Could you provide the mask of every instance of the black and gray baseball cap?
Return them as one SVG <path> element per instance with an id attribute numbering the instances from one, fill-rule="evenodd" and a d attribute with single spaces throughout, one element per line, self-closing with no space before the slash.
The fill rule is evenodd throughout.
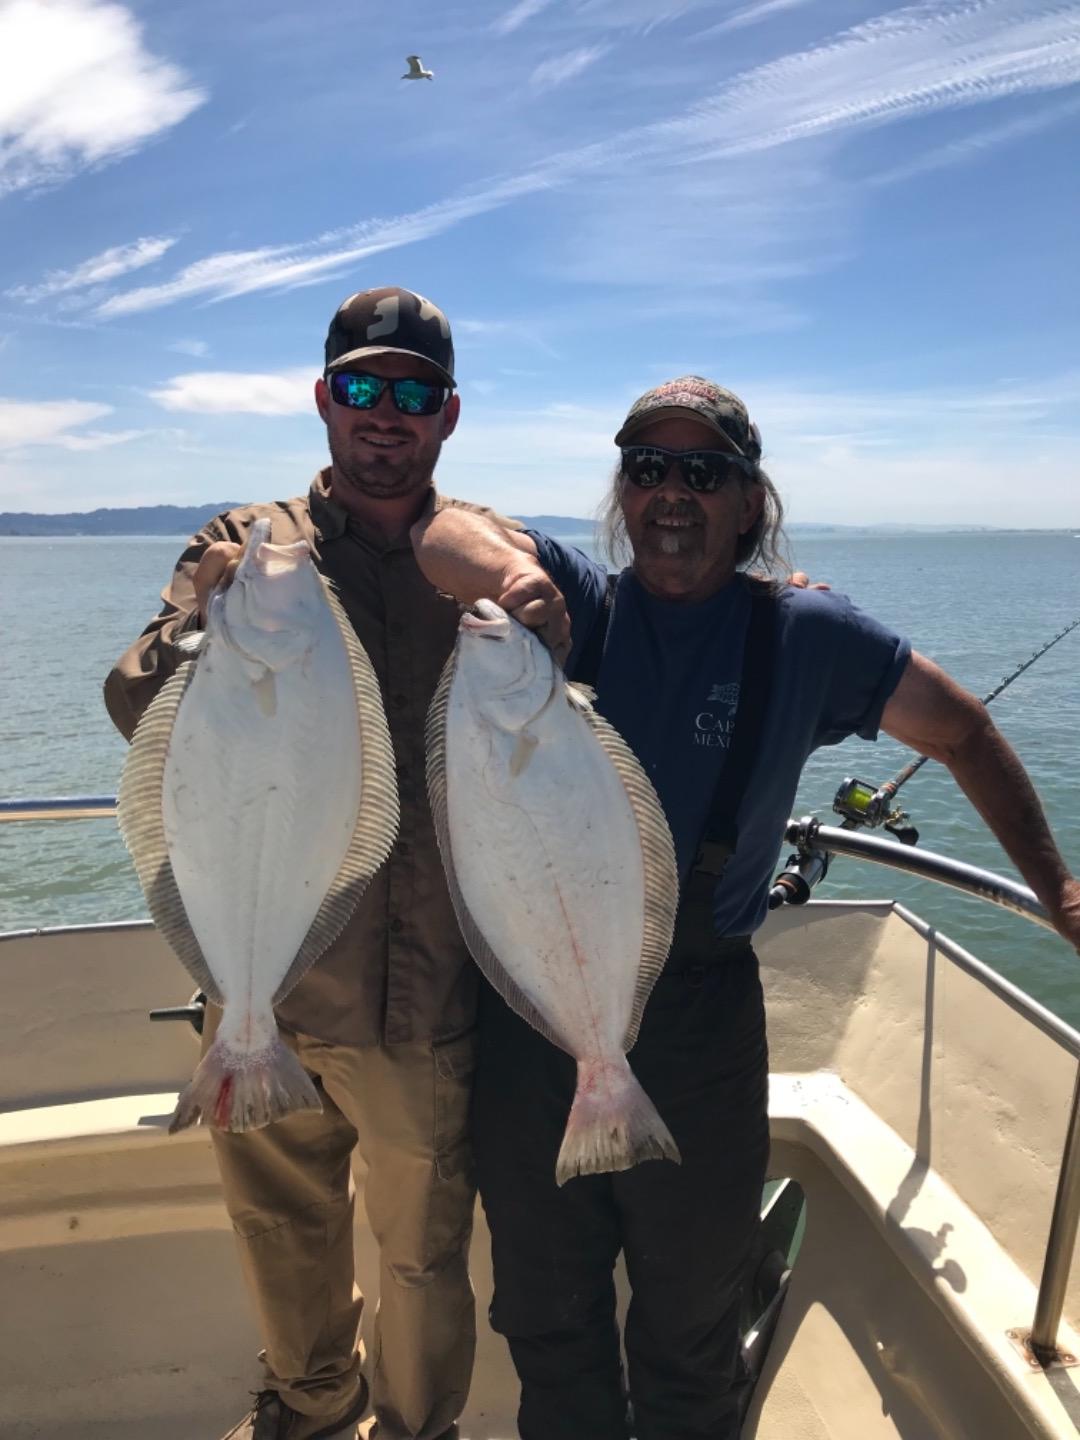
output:
<path id="1" fill-rule="evenodd" d="M 402 353 L 422 359 L 436 369 L 449 386 L 454 387 L 454 353 L 449 322 L 442 311 L 423 296 L 399 287 L 383 287 L 356 293 L 341 303 L 330 325 L 325 346 L 325 374 L 348 368 L 363 357 L 391 353 Z"/>
<path id="2" fill-rule="evenodd" d="M 615 439 L 615 445 L 627 445 L 634 433 L 654 421 L 685 416 L 688 411 L 712 428 L 742 455 L 754 460 L 761 459 L 761 440 L 757 427 L 750 419 L 746 406 L 737 395 L 702 377 L 690 375 L 666 382 L 644 393 L 632 405 Z"/>

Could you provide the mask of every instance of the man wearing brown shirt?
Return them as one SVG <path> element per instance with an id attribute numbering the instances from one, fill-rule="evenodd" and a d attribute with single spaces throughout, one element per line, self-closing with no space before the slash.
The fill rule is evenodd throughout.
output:
<path id="1" fill-rule="evenodd" d="M 466 1267 L 475 1191 L 466 1130 L 474 1056 L 475 974 L 452 913 L 428 807 L 424 771 L 424 723 L 431 696 L 456 635 L 460 606 L 434 590 L 416 566 L 408 529 L 439 509 L 463 504 L 435 494 L 434 465 L 459 416 L 449 323 L 438 308 L 408 290 L 385 288 L 358 293 L 342 303 L 331 324 L 314 400 L 327 429 L 331 460 L 303 498 L 237 508 L 210 521 L 181 555 L 159 613 L 106 679 L 105 700 L 112 720 L 129 740 L 146 706 L 184 658 L 175 641 L 203 624 L 210 591 L 229 574 L 254 520 L 269 516 L 275 544 L 307 540 L 321 572 L 331 581 L 378 675 L 395 752 L 401 813 L 398 844 L 364 895 L 346 930 L 277 1009 L 284 1035 L 318 1085 L 324 1111 L 295 1113 L 261 1131 L 212 1133 L 228 1207 L 264 1342 L 265 1383 L 252 1409 L 222 1440 L 312 1440 L 353 1431 L 369 1399 L 356 1343 L 362 1302 L 353 1277 L 351 1152 L 357 1146 L 367 1165 L 365 1208 L 380 1249 L 380 1287 L 371 1388 L 378 1440 L 428 1440 L 452 1436 L 468 1392 L 475 1338 L 474 1304 Z M 542 633 L 559 650 L 566 645 L 565 610 L 555 587 L 541 578 L 513 612 L 526 621 L 533 603 L 552 616 Z M 204 1045 L 211 1039 L 220 1015 L 209 1010 Z"/>

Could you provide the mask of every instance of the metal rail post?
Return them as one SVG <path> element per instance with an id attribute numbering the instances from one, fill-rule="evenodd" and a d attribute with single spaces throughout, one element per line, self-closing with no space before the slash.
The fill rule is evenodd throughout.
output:
<path id="1" fill-rule="evenodd" d="M 1043 1365 L 1057 1358 L 1057 1333 L 1062 1314 L 1080 1218 L 1080 1066 L 1078 1066 L 1068 1129 L 1065 1142 L 1030 1342 L 1032 1349 Z"/>

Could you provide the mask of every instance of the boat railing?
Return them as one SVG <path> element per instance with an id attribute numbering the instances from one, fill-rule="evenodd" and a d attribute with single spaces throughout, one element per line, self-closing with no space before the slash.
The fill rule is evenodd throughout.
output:
<path id="1" fill-rule="evenodd" d="M 1080 1220 L 1080 1035 L 989 966 L 951 942 L 944 948 L 948 956 L 1010 1006 L 1063 1046 L 1078 1065 L 1033 1323 L 1030 1330 L 1010 1333 L 1031 1363 L 1044 1368 L 1063 1362 L 1057 1341 Z M 784 834 L 788 843 L 880 864 L 955 888 L 1024 917 L 1034 923 L 1053 929 L 1047 912 L 1030 889 L 1009 879 L 943 855 L 839 827 L 824 826 L 811 817 L 789 821 Z M 116 803 L 114 796 L 82 796 L 0 800 L 0 822 L 96 819 L 115 815 Z M 931 929 L 900 905 L 895 910 L 927 936 Z"/>

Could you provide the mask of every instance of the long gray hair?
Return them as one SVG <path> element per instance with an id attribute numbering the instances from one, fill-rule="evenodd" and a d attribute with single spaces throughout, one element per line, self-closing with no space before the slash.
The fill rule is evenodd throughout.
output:
<path id="1" fill-rule="evenodd" d="M 744 488 L 757 484 L 764 490 L 764 503 L 759 517 L 749 531 L 739 537 L 736 552 L 736 564 L 741 569 L 756 567 L 775 579 L 786 578 L 790 571 L 786 537 L 783 530 L 784 507 L 776 487 L 764 469 L 758 464 L 754 476 L 737 481 Z M 613 472 L 608 491 L 597 510 L 599 548 L 602 554 L 619 570 L 629 562 L 632 556 L 621 503 L 621 466 L 617 464 Z"/>

